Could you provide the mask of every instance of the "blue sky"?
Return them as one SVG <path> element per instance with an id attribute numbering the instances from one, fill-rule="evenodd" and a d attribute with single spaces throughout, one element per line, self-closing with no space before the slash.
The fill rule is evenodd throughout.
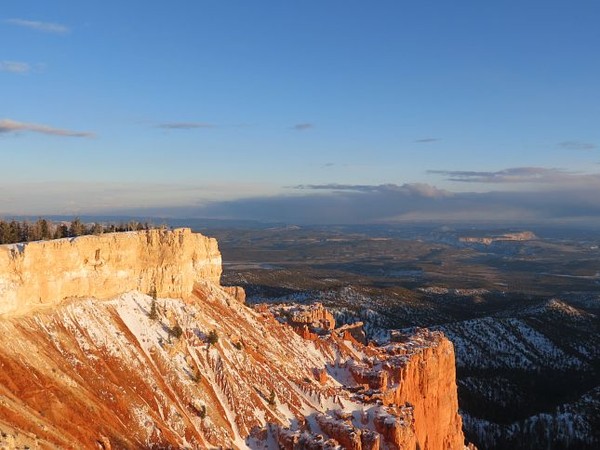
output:
<path id="1" fill-rule="evenodd" d="M 176 1 L 107 1 L 99 2 L 6 0 L 0 11 L 0 150 L 3 170 L 0 182 L 0 215 L 129 212 L 200 216 L 330 222 L 465 217 L 495 217 L 476 208 L 496 201 L 516 219 L 594 218 L 600 208 L 595 192 L 600 188 L 600 9 L 598 1 L 421 1 Z M 553 200 L 552 208 L 537 211 L 532 206 Z M 382 207 L 368 215 L 365 201 Z M 536 199 L 523 206 L 523 198 Z M 432 198 L 435 206 L 423 207 Z"/>

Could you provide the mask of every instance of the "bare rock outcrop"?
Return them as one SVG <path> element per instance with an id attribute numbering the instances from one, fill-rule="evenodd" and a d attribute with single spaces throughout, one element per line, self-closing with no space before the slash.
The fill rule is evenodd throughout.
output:
<path id="1" fill-rule="evenodd" d="M 335 327 L 335 319 L 332 313 L 328 310 L 320 303 L 316 303 L 309 306 L 300 307 L 290 310 L 289 323 L 293 326 L 300 326 L 305 325 L 326 330 L 333 330 Z"/>

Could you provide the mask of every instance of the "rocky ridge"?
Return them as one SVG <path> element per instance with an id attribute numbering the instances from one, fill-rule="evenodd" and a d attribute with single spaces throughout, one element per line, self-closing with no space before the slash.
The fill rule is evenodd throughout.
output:
<path id="1" fill-rule="evenodd" d="M 0 411 L 0 448 L 91 449 L 209 448 L 370 449 L 414 448 L 437 450 L 463 449 L 464 443 L 457 401 L 453 346 L 441 333 L 419 330 L 406 340 L 381 347 L 365 346 L 342 330 L 337 332 L 331 316 L 321 311 L 294 315 L 298 321 L 316 319 L 331 331 L 306 341 L 268 310 L 245 307 L 241 291 L 219 287 L 220 257 L 215 241 L 182 229 L 171 232 L 144 232 L 119 236 L 110 235 L 0 249 L 4 287 L 0 292 Z M 64 287 L 60 287 L 60 270 L 43 261 L 36 272 L 33 255 L 51 254 L 58 265 L 61 247 L 67 256 L 62 264 L 80 268 L 79 277 L 64 269 Z M 98 249 L 104 257 L 99 276 L 87 265 Z M 110 284 L 110 271 L 131 270 L 130 275 Z M 44 272 L 54 277 L 51 287 L 43 283 Z M 75 291 L 78 301 L 69 301 Z"/>

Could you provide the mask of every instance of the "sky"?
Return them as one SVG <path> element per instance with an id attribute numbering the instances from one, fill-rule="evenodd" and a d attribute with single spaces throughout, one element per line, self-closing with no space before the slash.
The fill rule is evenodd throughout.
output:
<path id="1" fill-rule="evenodd" d="M 60 0 L 3 0 L 0 15 L 0 215 L 99 214 L 130 214 L 317 223 L 355 223 L 423 220 L 592 221 L 600 218 L 600 7 L 598 0 L 445 1 L 265 0 L 94 1 Z"/>

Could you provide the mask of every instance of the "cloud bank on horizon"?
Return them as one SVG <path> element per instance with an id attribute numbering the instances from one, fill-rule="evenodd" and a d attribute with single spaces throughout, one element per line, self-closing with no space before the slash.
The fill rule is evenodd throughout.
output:
<path id="1" fill-rule="evenodd" d="M 517 223 L 521 222 L 556 221 L 591 224 L 600 220 L 600 174 L 577 174 L 551 169 L 526 167 L 506 169 L 497 173 L 475 172 L 435 171 L 441 174 L 457 178 L 461 181 L 487 183 L 545 184 L 544 189 L 494 190 L 483 192 L 454 192 L 423 183 L 368 185 L 329 184 L 317 185 L 298 185 L 276 195 L 247 186 L 204 186 L 160 184 L 135 185 L 123 183 L 118 185 L 94 184 L 37 183 L 15 187 L 0 184 L 4 200 L 0 203 L 0 207 L 13 206 L 20 215 L 35 214 L 104 214 L 182 218 L 206 218 L 230 220 L 249 220 L 303 224 L 352 224 L 432 221 L 449 222 L 496 221 Z M 210 191 L 227 189 L 231 192 L 220 200 L 211 199 Z M 239 199 L 239 191 L 243 191 L 247 194 Z"/>

